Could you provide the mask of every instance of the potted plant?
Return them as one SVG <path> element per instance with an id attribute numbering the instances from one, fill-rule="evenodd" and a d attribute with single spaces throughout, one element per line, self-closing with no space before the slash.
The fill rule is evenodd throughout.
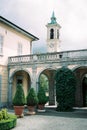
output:
<path id="1" fill-rule="evenodd" d="M 45 111 L 44 107 L 48 100 L 48 98 L 45 93 L 45 91 L 43 87 L 40 87 L 37 95 L 38 97 L 38 102 L 39 100 L 38 105 L 38 111 L 41 111 L 39 110 L 44 111 Z"/>
<path id="2" fill-rule="evenodd" d="M 30 89 L 27 96 L 27 101 L 26 99 L 28 108 L 29 111 L 29 114 L 35 114 L 35 108 L 38 103 L 38 98 L 36 93 L 34 89 L 35 88 L 30 88 Z"/>
<path id="3" fill-rule="evenodd" d="M 17 87 L 16 92 L 13 99 L 13 102 L 15 113 L 17 116 L 22 117 L 23 116 L 23 112 L 25 103 L 25 98 L 24 91 L 21 84 L 18 84 Z"/>

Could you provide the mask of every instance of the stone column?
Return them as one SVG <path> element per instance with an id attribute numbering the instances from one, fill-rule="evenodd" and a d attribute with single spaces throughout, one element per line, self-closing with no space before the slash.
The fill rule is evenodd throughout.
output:
<path id="1" fill-rule="evenodd" d="M 35 90 L 36 92 L 37 90 L 37 84 L 35 83 L 37 83 L 36 79 L 37 75 L 37 69 L 35 65 L 32 67 L 32 81 L 31 88 L 32 86 Z"/>
<path id="2" fill-rule="evenodd" d="M 39 88 L 40 82 L 37 81 L 36 84 L 36 92 L 38 92 Z"/>
<path id="3" fill-rule="evenodd" d="M 82 91 L 82 85 L 80 75 L 79 71 L 76 75 L 78 83 L 77 81 L 77 83 L 75 97 L 75 106 L 78 107 L 82 107 L 83 106 L 83 102 Z"/>
<path id="4" fill-rule="evenodd" d="M 79 80 L 76 88 L 75 101 L 75 106 L 80 107 L 84 106 L 83 105 L 83 101 L 82 90 L 81 81 Z"/>
<path id="5" fill-rule="evenodd" d="M 8 106 L 11 107 L 12 107 L 12 82 L 13 81 L 9 80 L 8 89 Z"/>
<path id="6" fill-rule="evenodd" d="M 50 74 L 49 83 L 49 105 L 55 105 L 55 86 L 54 81 L 53 74 L 54 73 Z"/>

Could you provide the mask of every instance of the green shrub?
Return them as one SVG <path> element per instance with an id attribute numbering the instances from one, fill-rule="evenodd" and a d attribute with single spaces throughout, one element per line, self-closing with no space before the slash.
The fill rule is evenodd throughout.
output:
<path id="1" fill-rule="evenodd" d="M 43 87 L 40 87 L 38 93 L 38 100 L 39 100 L 38 104 L 46 104 L 47 100 L 48 102 L 48 97 L 46 96 L 45 91 Z"/>
<path id="2" fill-rule="evenodd" d="M 0 113 L 0 122 L 3 118 L 3 115 L 1 110 Z"/>
<path id="3" fill-rule="evenodd" d="M 38 104 L 38 100 L 37 95 L 34 89 L 35 88 L 30 88 L 29 92 L 28 93 L 26 101 L 27 99 L 27 105 L 30 106 L 34 106 Z"/>
<path id="4" fill-rule="evenodd" d="M 8 114 L 7 111 L 7 109 L 2 109 L 0 112 L 0 130 L 10 130 L 10 129 L 15 127 L 16 126 L 17 118 L 16 116 L 12 114 Z"/>
<path id="5" fill-rule="evenodd" d="M 2 109 L 0 112 L 0 121 L 3 120 L 7 120 L 8 118 L 8 116 L 7 109 Z"/>
<path id="6" fill-rule="evenodd" d="M 25 101 L 26 103 L 25 98 L 24 91 L 21 84 L 18 84 L 17 87 L 15 95 L 13 99 L 13 105 L 16 106 L 20 106 L 25 105 Z"/>
<path id="7" fill-rule="evenodd" d="M 8 119 L 8 116 L 7 109 L 3 109 L 1 110 L 3 118 L 4 119 Z"/>
<path id="8" fill-rule="evenodd" d="M 17 122 L 17 117 L 15 115 L 9 114 L 8 113 L 8 118 L 9 119 L 0 121 L 0 130 L 9 130 L 15 127 Z"/>
<path id="9" fill-rule="evenodd" d="M 76 82 L 76 78 L 74 74 L 70 69 L 63 67 L 59 69 L 56 71 L 55 79 L 56 81 L 56 98 L 58 106 L 57 105 L 57 110 L 60 111 L 71 111 L 73 106 L 74 106 L 75 100 L 75 92 Z"/>

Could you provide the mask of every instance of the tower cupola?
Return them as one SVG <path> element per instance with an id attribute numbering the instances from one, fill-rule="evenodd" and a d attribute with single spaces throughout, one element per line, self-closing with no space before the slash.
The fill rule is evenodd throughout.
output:
<path id="1" fill-rule="evenodd" d="M 51 17 L 51 22 L 46 25 L 47 29 L 47 51 L 50 52 L 59 52 L 60 51 L 60 47 L 59 43 L 60 43 L 59 37 L 60 35 L 59 31 L 61 27 L 57 22 L 56 19 L 54 12 L 54 10 Z"/>

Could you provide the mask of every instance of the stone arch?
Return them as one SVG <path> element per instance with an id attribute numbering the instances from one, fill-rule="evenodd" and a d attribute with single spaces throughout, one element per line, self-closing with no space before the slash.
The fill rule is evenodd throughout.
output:
<path id="1" fill-rule="evenodd" d="M 37 75 L 37 80 L 36 78 L 37 82 L 38 82 L 40 74 L 45 70 L 47 69 L 52 70 L 50 69 L 55 70 L 58 68 L 50 67 L 45 67 L 43 68 L 39 71 Z"/>
<path id="2" fill-rule="evenodd" d="M 82 68 L 86 68 L 87 66 L 83 66 L 79 65 L 72 68 L 72 70 L 74 73 L 77 69 Z"/>
<path id="3" fill-rule="evenodd" d="M 25 69 L 14 69 L 16 70 L 12 70 L 14 71 L 10 74 L 9 79 L 12 80 L 13 75 L 17 72 L 22 70 L 28 73 L 32 80 L 31 72 L 30 74 L 29 70 Z"/>
<path id="4" fill-rule="evenodd" d="M 38 79 L 38 85 L 39 83 L 40 75 L 43 74 L 45 74 L 47 76 L 49 84 L 49 105 L 55 105 L 55 87 L 54 76 L 56 69 L 52 67 L 48 67 L 41 69 L 38 74 L 37 79 L 38 77 L 37 81 Z"/>
<path id="5" fill-rule="evenodd" d="M 75 105 L 79 107 L 85 106 L 84 105 L 84 97 L 83 88 L 84 90 L 83 86 L 84 88 L 83 84 L 83 80 L 85 76 L 86 73 L 87 75 L 87 66 L 79 66 L 75 68 L 74 67 L 73 71 L 75 74 L 77 78 L 77 82 L 76 93 L 76 104 Z M 85 90 L 86 90 L 86 89 L 85 88 Z"/>
<path id="6" fill-rule="evenodd" d="M 29 71 L 26 69 L 16 69 L 10 74 L 9 78 L 8 91 L 8 102 L 9 106 L 12 106 L 12 100 L 16 90 L 17 84 L 20 83 L 22 84 L 24 91 L 26 97 L 27 95 L 28 90 L 31 86 L 31 77 L 29 76 L 31 76 Z"/>

